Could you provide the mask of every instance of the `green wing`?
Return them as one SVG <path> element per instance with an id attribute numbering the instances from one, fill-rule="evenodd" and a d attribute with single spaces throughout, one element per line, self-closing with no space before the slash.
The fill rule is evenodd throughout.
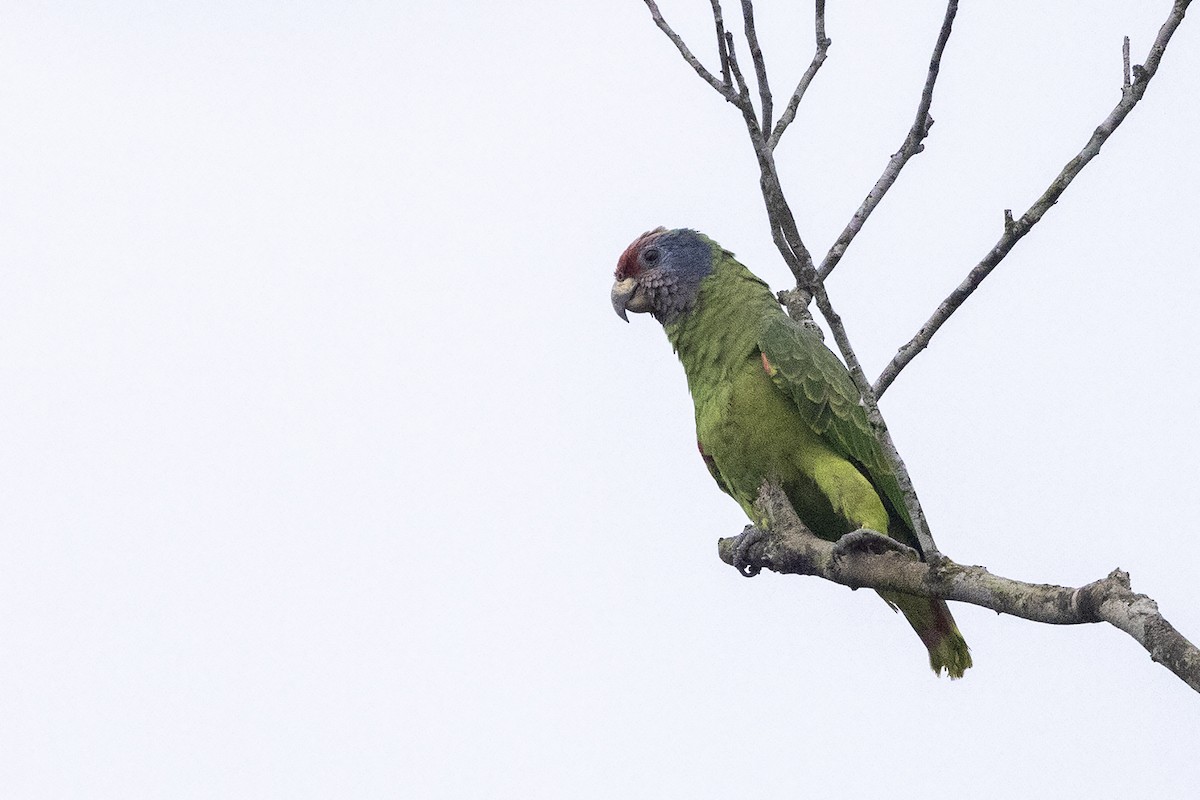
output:
<path id="1" fill-rule="evenodd" d="M 867 478 L 911 531 L 913 527 L 897 480 L 872 430 L 860 401 L 860 395 L 847 369 L 825 345 L 815 331 L 801 325 L 780 311 L 767 317 L 759 339 L 759 347 L 766 360 L 764 364 L 776 387 L 792 400 L 804 421 L 812 427 L 833 450 L 852 462 Z"/>

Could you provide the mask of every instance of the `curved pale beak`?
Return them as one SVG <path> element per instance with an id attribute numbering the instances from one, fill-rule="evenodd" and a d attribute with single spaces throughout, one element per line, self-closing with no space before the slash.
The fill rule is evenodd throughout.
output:
<path id="1" fill-rule="evenodd" d="M 611 299 L 614 310 L 624 321 L 629 322 L 626 311 L 631 311 L 635 313 L 643 313 L 650 310 L 650 304 L 649 299 L 635 278 L 628 278 L 614 282 L 611 292 Z"/>

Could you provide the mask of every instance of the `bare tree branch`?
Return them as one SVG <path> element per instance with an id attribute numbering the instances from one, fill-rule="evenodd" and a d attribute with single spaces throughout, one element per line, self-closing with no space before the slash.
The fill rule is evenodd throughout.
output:
<path id="1" fill-rule="evenodd" d="M 760 168 L 760 186 L 767 209 L 773 240 L 800 287 L 811 295 L 812 287 L 815 281 L 815 269 L 810 253 L 801 238 L 792 213 L 783 193 L 774 162 L 773 155 L 760 136 L 754 141 L 756 154 Z"/>
<path id="2" fill-rule="evenodd" d="M 711 0 L 714 19 L 714 23 L 718 44 L 718 52 L 721 63 L 723 85 L 727 87 L 732 85 L 729 67 L 728 52 L 726 48 L 726 39 L 722 11 L 719 0 Z"/>
<path id="3" fill-rule="evenodd" d="M 1026 583 L 991 574 L 984 567 L 960 565 L 940 555 L 923 563 L 916 553 L 875 532 L 857 531 L 834 543 L 817 538 L 800 521 L 780 488 L 765 483 L 759 494 L 757 506 L 761 514 L 770 521 L 771 530 L 738 553 L 741 536 L 718 540 L 719 557 L 731 566 L 737 554 L 752 571 L 764 568 L 785 574 L 814 575 L 849 587 L 879 589 L 963 602 L 1038 622 L 1063 625 L 1107 622 L 1130 635 L 1149 652 L 1153 660 L 1165 666 L 1194 690 L 1200 693 L 1200 651 L 1163 617 L 1153 599 L 1131 591 L 1128 573 L 1116 569 L 1105 578 L 1078 588 Z"/>
<path id="4" fill-rule="evenodd" d="M 1014 247 L 1058 200 L 1077 175 L 1099 152 L 1102 146 L 1142 98 L 1151 80 L 1156 73 L 1166 48 L 1192 0 L 1176 0 L 1166 21 L 1161 27 L 1144 64 L 1133 67 L 1132 84 L 1123 87 L 1121 100 L 1095 130 L 1081 152 L 1070 160 L 1037 201 L 1017 221 L 1011 221 L 1011 213 L 1007 216 L 1003 235 L 960 284 L 945 299 L 912 339 L 902 347 L 876 380 L 874 386 L 875 396 L 881 396 L 905 367 L 926 347 L 938 330 Z"/>
<path id="5" fill-rule="evenodd" d="M 836 266 L 871 214 L 898 178 L 900 173 L 911 157 L 923 150 L 923 140 L 927 137 L 934 120 L 929 114 L 934 88 L 939 72 L 943 52 L 950 36 L 959 0 L 949 0 L 941 28 L 932 54 L 925 82 L 914 121 L 901 146 L 891 157 L 884 171 L 827 254 L 818 272 L 822 279 L 828 276 Z"/>
<path id="6" fill-rule="evenodd" d="M 877 400 L 852 346 L 841 319 L 832 306 L 822 280 L 814 283 L 814 297 L 823 316 L 828 324 L 853 380 L 862 398 L 862 404 L 874 433 L 895 473 L 910 518 L 913 522 L 914 532 L 923 552 L 930 558 L 938 555 L 939 551 L 933 538 L 913 483 L 879 409 Z"/>
<path id="7" fill-rule="evenodd" d="M 765 132 L 771 129 L 773 110 L 772 96 L 769 87 L 766 66 L 755 28 L 753 6 L 752 0 L 742 0 L 742 10 L 745 33 L 750 53 L 755 69 L 757 83 L 759 91 L 762 122 L 761 130 Z"/>
<path id="8" fill-rule="evenodd" d="M 817 72 L 826 60 L 831 41 L 825 34 L 825 0 L 815 0 L 815 29 L 816 51 L 813 58 L 794 91 L 784 112 L 780 117 L 768 140 L 768 146 L 772 151 L 776 148 L 783 133 L 794 120 L 800 103 Z"/>

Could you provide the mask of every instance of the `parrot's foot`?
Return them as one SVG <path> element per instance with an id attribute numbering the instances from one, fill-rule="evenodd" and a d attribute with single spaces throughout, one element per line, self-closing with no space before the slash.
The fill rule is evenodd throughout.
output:
<path id="1" fill-rule="evenodd" d="M 747 558 L 750 547 L 760 542 L 766 536 L 766 532 L 753 525 L 747 525 L 742 532 L 735 538 L 734 547 L 733 566 L 745 577 L 756 577 L 761 571 L 761 567 L 749 564 Z"/>
<path id="2" fill-rule="evenodd" d="M 879 555 L 888 552 L 896 552 L 916 560 L 920 558 L 916 550 L 881 533 L 864 528 L 860 528 L 844 535 L 834 544 L 834 557 L 836 558 L 857 553 L 865 553 Z"/>

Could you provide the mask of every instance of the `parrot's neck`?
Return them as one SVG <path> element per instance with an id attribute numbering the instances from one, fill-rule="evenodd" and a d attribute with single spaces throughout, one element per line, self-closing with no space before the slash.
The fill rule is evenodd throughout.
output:
<path id="1" fill-rule="evenodd" d="M 682 362 L 692 395 L 698 403 L 719 384 L 728 380 L 732 373 L 745 367 L 749 359 L 757 357 L 759 335 L 765 315 L 783 313 L 769 287 L 726 253 L 719 256 L 712 272 L 701 281 L 696 304 L 693 310 L 664 326 L 668 339 Z"/>

